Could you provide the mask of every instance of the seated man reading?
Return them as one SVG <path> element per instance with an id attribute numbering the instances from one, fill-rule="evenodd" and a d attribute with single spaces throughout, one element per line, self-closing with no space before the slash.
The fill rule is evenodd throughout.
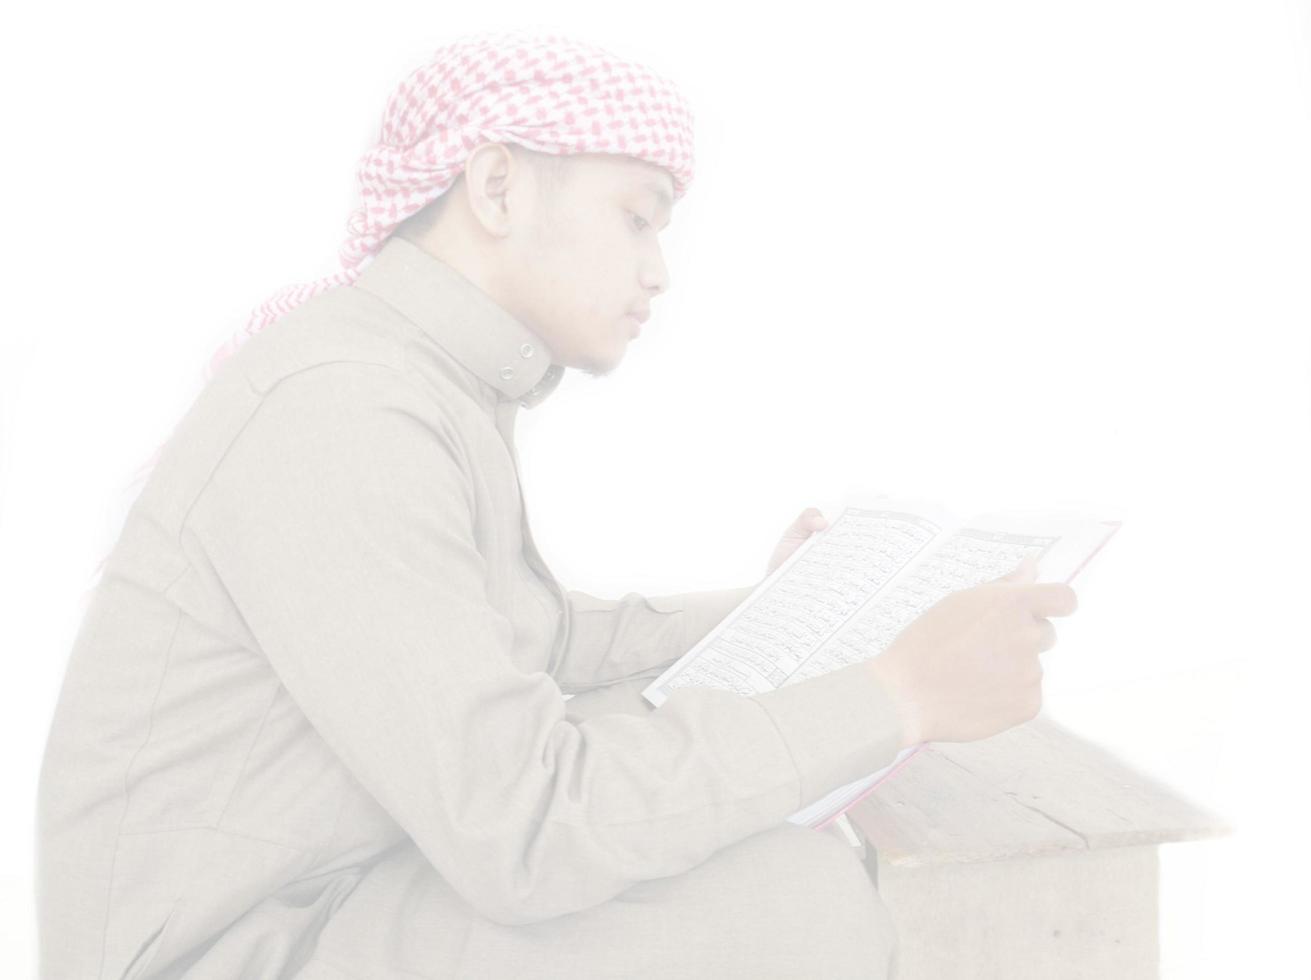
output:
<path id="1" fill-rule="evenodd" d="M 1037 655 L 1054 641 L 1047 617 L 1072 611 L 1073 593 L 1018 575 L 944 599 L 876 659 L 753 697 L 688 687 L 652 710 L 637 692 L 709 631 L 753 589 L 606 600 L 561 587 L 533 544 L 518 481 L 513 433 L 517 410 L 541 406 L 569 367 L 596 374 L 613 370 L 669 282 L 658 236 L 692 179 L 691 113 L 675 86 L 648 69 L 568 38 L 508 33 L 450 43 L 404 81 L 387 105 L 379 141 L 360 164 L 361 205 L 352 217 L 338 275 L 284 291 L 255 313 L 248 342 L 221 353 L 213 375 L 164 448 L 110 555 L 75 643 L 49 737 L 40 785 L 38 892 L 44 978 L 386 980 L 422 977 L 887 977 L 894 964 L 895 930 L 855 851 L 837 837 L 786 822 L 788 815 L 924 740 L 982 737 L 1033 717 L 1041 691 Z M 775 550 L 771 570 L 817 525 L 808 511 Z"/>

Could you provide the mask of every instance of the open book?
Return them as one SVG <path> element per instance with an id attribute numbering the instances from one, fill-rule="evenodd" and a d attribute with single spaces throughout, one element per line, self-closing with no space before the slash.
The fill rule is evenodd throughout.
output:
<path id="1" fill-rule="evenodd" d="M 904 627 L 947 594 L 992 580 L 1010 572 L 1027 554 L 1038 556 L 1038 582 L 1069 582 L 1120 526 L 1117 522 L 1013 514 L 983 515 L 962 523 L 932 504 L 879 497 L 859 505 L 848 504 L 826 529 L 812 535 L 704 638 L 641 692 L 657 708 L 679 686 L 713 687 L 749 695 L 768 691 L 874 657 L 883 651 Z M 902 750 L 890 766 L 836 790 L 789 817 L 792 822 L 820 828 L 852 806 L 923 747 L 922 743 Z"/>

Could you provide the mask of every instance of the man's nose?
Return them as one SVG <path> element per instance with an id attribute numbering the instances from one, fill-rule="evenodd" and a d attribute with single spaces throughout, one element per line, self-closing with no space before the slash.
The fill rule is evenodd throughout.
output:
<path id="1" fill-rule="evenodd" d="M 661 252 L 658 248 L 644 260 L 639 278 L 643 288 L 656 295 L 666 292 L 669 288 L 669 274 Z"/>

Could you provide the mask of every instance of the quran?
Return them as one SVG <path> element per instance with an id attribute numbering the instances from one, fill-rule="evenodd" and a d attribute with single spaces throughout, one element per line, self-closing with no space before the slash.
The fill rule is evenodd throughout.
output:
<path id="1" fill-rule="evenodd" d="M 1029 554 L 1038 557 L 1038 582 L 1070 582 L 1119 528 L 1120 522 L 1026 514 L 992 514 L 961 521 L 931 503 L 880 497 L 845 506 L 827 528 L 812 535 L 709 633 L 641 692 L 648 702 L 659 707 L 675 689 L 687 686 L 723 689 L 746 695 L 762 693 L 878 656 L 905 627 L 947 594 L 991 581 L 1011 571 Z M 821 828 L 847 810 L 923 748 L 923 743 L 903 749 L 888 767 L 835 790 L 790 816 L 790 822 Z"/>

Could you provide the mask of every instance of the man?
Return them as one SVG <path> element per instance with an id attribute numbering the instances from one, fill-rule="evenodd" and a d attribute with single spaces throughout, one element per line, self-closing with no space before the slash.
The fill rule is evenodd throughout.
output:
<path id="1" fill-rule="evenodd" d="M 515 35 L 450 46 L 397 90 L 378 150 L 367 159 L 343 275 L 282 293 L 257 316 L 262 332 L 224 362 L 167 444 L 110 557 L 73 651 L 42 767 L 38 883 L 44 977 L 255 978 L 889 976 L 895 930 L 853 851 L 839 839 L 785 822 L 790 812 L 888 763 L 905 744 L 1015 724 L 1033 715 L 1036 655 L 1071 596 L 1017 581 L 978 588 L 943 602 L 878 659 L 751 698 L 689 687 L 651 711 L 637 693 L 754 589 L 608 600 L 561 588 L 534 546 L 517 477 L 512 429 L 518 408 L 540 405 L 566 369 L 611 371 L 669 280 L 657 238 L 691 175 L 685 109 L 640 68 L 572 42 Z M 583 125 L 567 156 L 528 149 L 496 100 L 508 98 L 519 127 L 615 118 L 619 127 Z M 632 153 L 596 147 L 639 116 L 652 139 L 624 138 Z M 809 533 L 801 519 L 775 549 L 771 570 Z"/>

